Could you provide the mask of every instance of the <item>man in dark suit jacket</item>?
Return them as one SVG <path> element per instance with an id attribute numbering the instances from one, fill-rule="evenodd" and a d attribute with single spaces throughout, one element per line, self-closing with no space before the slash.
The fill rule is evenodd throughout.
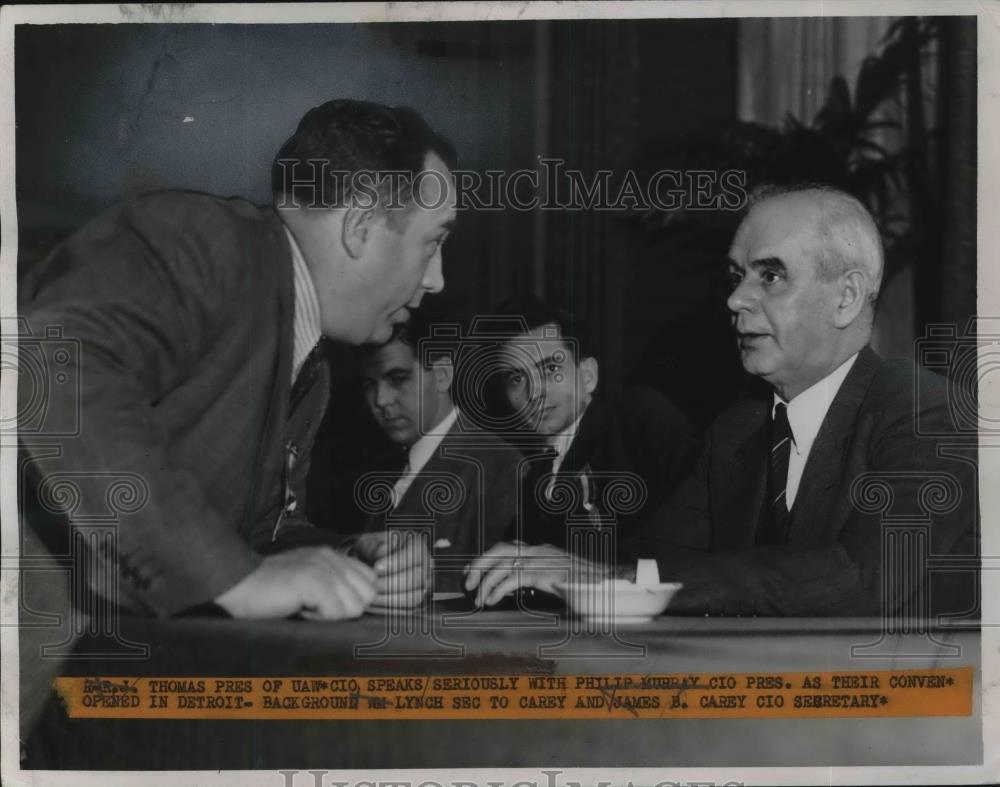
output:
<path id="1" fill-rule="evenodd" d="M 471 420 L 454 404 L 452 392 L 457 371 L 454 365 L 458 352 L 448 352 L 434 336 L 435 326 L 448 327 L 455 324 L 444 315 L 415 312 L 387 344 L 360 348 L 364 396 L 376 422 L 398 448 L 378 462 L 380 470 L 360 478 L 354 498 L 369 512 L 361 541 L 388 529 L 428 528 L 431 536 L 436 591 L 459 592 L 464 578 L 461 571 L 469 561 L 500 540 L 514 518 L 521 453 Z"/>
<path id="2" fill-rule="evenodd" d="M 685 417 L 656 390 L 638 388 L 629 390 L 616 401 L 604 402 L 595 397 L 599 378 L 599 362 L 581 338 L 581 331 L 570 313 L 532 297 L 506 303 L 497 309 L 490 335 L 503 340 L 497 363 L 507 399 L 523 431 L 511 431 L 506 436 L 527 451 L 519 515 L 505 542 L 491 551 L 492 555 L 515 553 L 521 544 L 550 545 L 583 553 L 597 550 L 606 556 L 623 542 L 650 511 L 654 511 L 689 473 L 700 448 L 701 439 Z"/>
<path id="3" fill-rule="evenodd" d="M 701 446 L 701 439 L 685 417 L 660 392 L 647 388 L 631 388 L 609 404 L 594 397 L 579 416 L 574 429 L 536 453 L 529 461 L 523 497 L 525 515 L 521 520 L 519 539 L 527 543 L 567 545 L 567 524 L 589 521 L 607 528 L 613 516 L 616 539 L 621 542 L 627 539 L 650 511 L 656 510 L 690 472 Z M 558 495 L 557 487 L 573 497 L 572 505 L 562 505 L 553 499 Z M 555 462 L 548 458 L 555 449 Z"/>
<path id="4" fill-rule="evenodd" d="M 356 616 L 378 595 L 405 603 L 422 594 L 428 571 L 426 555 L 408 548 L 386 559 L 355 551 L 365 563 L 329 546 L 329 539 L 302 517 L 302 493 L 312 438 L 327 403 L 328 373 L 317 350 L 321 335 L 355 344 L 385 340 L 425 293 L 443 287 L 440 248 L 456 215 L 449 166 L 454 151 L 414 111 L 338 99 L 309 111 L 279 153 L 274 166 L 275 209 L 262 209 L 243 201 L 177 192 L 150 195 L 109 211 L 84 227 L 22 278 L 19 308 L 37 342 L 56 329 L 70 349 L 64 370 L 72 384 L 51 386 L 42 421 L 79 413 L 79 433 L 59 438 L 45 422 L 20 425 L 37 503 L 23 515 L 49 541 L 55 533 L 54 522 L 66 520 L 78 530 L 111 510 L 115 538 L 101 542 L 92 584 L 128 610 L 166 616 L 214 603 L 236 617 L 271 617 L 295 614 L 328 620 Z M 348 176 L 402 168 L 414 178 L 360 183 Z M 53 492 L 60 481 L 74 483 L 78 496 L 61 500 Z M 21 374 L 22 402 L 37 395 L 30 374 Z M 108 483 L 118 475 L 128 488 L 124 497 Z M 414 183 L 428 187 L 427 199 L 414 200 Z"/>
<path id="5" fill-rule="evenodd" d="M 882 272 L 882 250 L 877 230 L 868 212 L 851 196 L 823 188 L 762 192 L 737 232 L 730 254 L 734 290 L 729 300 L 744 367 L 770 384 L 773 393 L 764 400 L 744 402 L 723 413 L 710 428 L 707 446 L 693 475 L 625 546 L 633 558 L 655 558 L 662 580 L 684 582 L 670 612 L 784 615 L 874 615 L 909 610 L 975 614 L 975 571 L 931 573 L 924 558 L 952 556 L 975 563 L 978 527 L 975 449 L 953 439 L 946 380 L 907 363 L 884 363 L 869 347 L 874 307 Z M 520 570 L 521 583 L 549 589 L 572 570 L 599 576 L 613 573 L 607 568 L 565 559 L 559 570 L 552 570 L 557 553 L 539 550 L 513 559 L 548 561 L 541 571 Z M 477 566 L 490 572 L 483 580 L 488 603 L 510 585 L 510 557 Z M 635 578 L 637 563 L 627 560 L 613 570 L 620 577 Z M 906 562 L 906 543 L 919 562 Z"/>
<path id="6" fill-rule="evenodd" d="M 883 361 L 868 347 L 862 348 L 833 399 L 809 452 L 793 503 L 780 533 L 769 522 L 767 464 L 760 459 L 769 452 L 770 401 L 748 401 L 729 409 L 711 426 L 708 450 L 691 479 L 628 547 L 636 557 L 656 557 L 662 579 L 686 585 L 671 604 L 672 611 L 717 614 L 803 615 L 876 615 L 908 605 L 936 612 L 965 613 L 974 609 L 976 575 L 967 571 L 924 575 L 927 567 L 919 564 L 913 585 L 892 586 L 892 530 L 880 524 L 884 513 L 918 525 L 911 537 L 916 550 L 926 524 L 926 556 L 965 556 L 974 560 L 977 551 L 975 454 L 955 440 L 941 440 L 940 435 L 954 430 L 949 416 L 947 381 L 906 361 Z M 894 573 L 912 572 L 914 568 L 899 562 Z M 948 444 L 957 452 L 939 455 L 938 448 Z M 918 427 L 938 437 L 917 434 Z"/>

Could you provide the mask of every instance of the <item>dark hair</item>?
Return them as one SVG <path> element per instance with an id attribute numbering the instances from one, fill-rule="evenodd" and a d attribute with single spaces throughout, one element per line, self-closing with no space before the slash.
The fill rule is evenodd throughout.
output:
<path id="1" fill-rule="evenodd" d="M 533 296 L 524 296 L 505 301 L 494 310 L 495 315 L 506 320 L 490 319 L 493 324 L 491 332 L 499 341 L 503 342 L 522 334 L 550 324 L 558 325 L 560 336 L 574 353 L 574 359 L 577 363 L 583 358 L 594 357 L 593 348 L 588 339 L 582 323 L 571 311 Z"/>
<path id="2" fill-rule="evenodd" d="M 352 197 L 359 195 L 360 187 L 372 187 L 365 199 L 377 197 L 379 205 L 408 206 L 412 199 L 413 180 L 424 168 L 427 153 L 434 152 L 452 169 L 456 164 L 455 148 L 447 139 L 434 131 L 415 110 L 403 107 L 389 107 L 378 103 L 347 99 L 336 99 L 309 110 L 300 121 L 295 132 L 280 148 L 272 165 L 272 191 L 276 205 L 344 207 Z M 386 173 L 405 173 L 406 177 L 386 178 Z M 357 177 L 362 172 L 373 180 L 366 183 Z"/>
<path id="3" fill-rule="evenodd" d="M 430 368 L 434 361 L 442 356 L 450 357 L 454 364 L 458 346 L 458 337 L 463 334 L 464 327 L 457 316 L 443 311 L 424 309 L 414 309 L 405 323 L 397 324 L 390 339 L 381 344 L 364 344 L 357 349 L 359 357 L 364 358 L 391 343 L 397 341 L 407 345 L 413 350 L 414 356 L 426 368 Z M 434 344 L 430 346 L 425 343 L 432 340 Z"/>

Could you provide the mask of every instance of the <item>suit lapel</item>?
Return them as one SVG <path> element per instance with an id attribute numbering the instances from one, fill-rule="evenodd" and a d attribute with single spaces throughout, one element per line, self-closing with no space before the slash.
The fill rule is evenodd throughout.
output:
<path id="1" fill-rule="evenodd" d="M 724 483 L 728 493 L 717 502 L 723 508 L 716 520 L 720 526 L 713 536 L 713 549 L 742 548 L 751 546 L 760 522 L 765 500 L 767 477 L 768 431 L 768 401 L 755 402 L 747 420 L 748 433 L 736 446 L 732 454 L 733 461 L 731 466 L 721 470 L 731 476 Z"/>
<path id="2" fill-rule="evenodd" d="M 586 464 L 592 461 L 598 442 L 604 429 L 606 410 L 597 402 L 592 400 L 585 411 L 580 423 L 577 433 L 568 448 L 559 470 L 558 476 L 570 476 L 580 472 Z"/>
<path id="3" fill-rule="evenodd" d="M 830 498 L 824 492 L 842 482 L 844 465 L 859 410 L 880 363 L 880 359 L 872 349 L 866 346 L 860 353 L 829 408 L 810 451 L 790 514 L 790 539 L 792 543 L 805 539 L 811 541 L 831 513 Z"/>
<path id="4" fill-rule="evenodd" d="M 415 477 L 400 501 L 398 506 L 391 512 L 390 519 L 401 519 L 405 518 L 410 520 L 423 519 L 430 521 L 433 517 L 433 513 L 425 506 L 424 490 L 435 474 L 445 471 L 447 463 L 443 457 L 442 453 L 453 441 L 455 425 L 453 425 Z"/>
<path id="5" fill-rule="evenodd" d="M 377 474 L 381 478 L 394 484 L 401 475 L 406 463 L 406 450 L 398 446 L 394 446 L 389 449 L 378 453 L 373 460 L 367 467 L 365 473 Z M 383 530 L 385 526 L 385 519 L 388 512 L 371 513 L 366 517 L 363 529 L 366 532 L 378 532 Z"/>
<path id="6" fill-rule="evenodd" d="M 416 524 L 433 525 L 433 538 L 432 552 L 444 555 L 464 554 L 481 549 L 478 531 L 469 529 L 479 525 L 479 511 L 476 507 L 476 484 L 485 482 L 485 478 L 477 478 L 474 464 L 461 458 L 455 454 L 467 455 L 468 446 L 457 435 L 469 436 L 469 426 L 456 422 L 439 444 L 404 495 L 388 521 L 398 518 L 400 525 L 404 520 Z M 459 494 L 465 494 L 464 503 L 451 512 L 436 512 L 426 504 L 425 492 L 429 484 L 441 481 L 444 474 L 449 476 L 447 483 L 455 482 L 452 476 L 457 476 L 457 482 L 464 486 L 464 490 L 455 490 Z M 449 541 L 451 546 L 433 547 L 443 539 Z"/>

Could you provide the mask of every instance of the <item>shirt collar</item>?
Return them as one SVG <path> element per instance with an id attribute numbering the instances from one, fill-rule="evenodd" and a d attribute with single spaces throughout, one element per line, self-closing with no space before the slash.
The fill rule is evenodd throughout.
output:
<path id="1" fill-rule="evenodd" d="M 448 415 L 421 437 L 409 448 L 408 457 L 410 474 L 420 472 L 444 438 L 454 425 L 459 415 L 458 408 L 452 407 Z"/>
<path id="2" fill-rule="evenodd" d="M 284 229 L 290 245 L 293 267 L 294 297 L 293 349 L 292 379 L 294 380 L 306 358 L 321 337 L 320 312 L 317 296 L 310 272 L 295 238 L 286 225 Z"/>
<path id="3" fill-rule="evenodd" d="M 787 415 L 792 434 L 793 447 L 797 454 L 802 455 L 808 453 L 832 402 L 857 358 L 859 354 L 855 353 L 834 371 L 786 403 L 775 393 L 772 405 L 772 417 L 777 404 L 782 403 L 787 405 Z"/>
<path id="4" fill-rule="evenodd" d="M 556 451 L 557 456 L 561 458 L 565 456 L 577 433 L 586 408 L 580 415 L 570 426 L 558 433 L 550 437 L 547 441 L 549 445 Z"/>

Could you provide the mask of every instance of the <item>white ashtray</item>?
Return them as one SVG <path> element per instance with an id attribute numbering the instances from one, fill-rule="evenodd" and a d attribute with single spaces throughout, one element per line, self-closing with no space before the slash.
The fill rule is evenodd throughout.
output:
<path id="1" fill-rule="evenodd" d="M 607 580 L 597 583 L 557 583 L 553 586 L 573 612 L 586 619 L 597 621 L 613 620 L 618 623 L 644 623 L 650 621 L 665 610 L 675 593 L 684 586 L 679 583 L 636 584 L 627 580 Z"/>

